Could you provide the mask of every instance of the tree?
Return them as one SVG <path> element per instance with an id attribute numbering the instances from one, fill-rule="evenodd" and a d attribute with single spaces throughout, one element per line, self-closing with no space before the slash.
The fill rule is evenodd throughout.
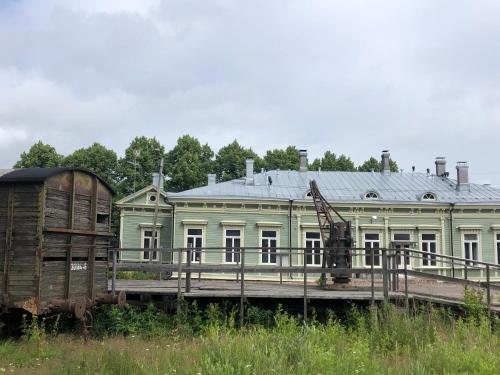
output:
<path id="1" fill-rule="evenodd" d="M 375 157 L 369 157 L 371 158 L 367 160 L 361 165 L 358 168 L 359 171 L 367 172 L 372 171 L 379 172 L 383 169 L 382 168 L 381 162 L 374 158 Z M 398 172 L 399 168 L 396 162 L 391 159 L 390 160 L 390 168 L 391 172 Z"/>
<path id="2" fill-rule="evenodd" d="M 259 168 L 263 167 L 263 160 L 250 148 L 243 148 L 236 140 L 228 145 L 220 149 L 215 160 L 215 169 L 217 177 L 220 181 L 225 181 L 242 177 L 246 172 L 246 166 L 245 159 L 254 159 L 254 168 L 258 170 Z"/>
<path id="3" fill-rule="evenodd" d="M 46 167 L 54 167 L 61 166 L 63 160 L 63 156 L 57 153 L 56 149 L 52 146 L 48 144 L 45 144 L 41 141 L 36 142 L 38 143 L 33 144 L 30 148 L 28 152 L 23 152 L 20 156 L 20 160 L 15 163 L 14 168 Z"/>
<path id="4" fill-rule="evenodd" d="M 119 188 L 120 194 L 127 195 L 132 193 L 152 184 L 152 174 L 158 172 L 161 158 L 164 154 L 165 150 L 156 138 L 149 138 L 142 136 L 133 139 L 129 146 L 125 151 L 124 157 L 119 160 L 119 177 L 121 181 Z"/>
<path id="5" fill-rule="evenodd" d="M 94 143 L 90 147 L 78 149 L 63 159 L 63 165 L 68 166 L 85 168 L 97 174 L 112 186 L 114 186 L 117 181 L 118 159 L 115 152 L 98 143 Z"/>
<path id="6" fill-rule="evenodd" d="M 355 171 L 356 169 L 354 164 L 350 158 L 342 154 L 338 158 L 334 153 L 330 151 L 326 151 L 322 159 L 315 159 L 311 165 L 310 170 L 318 170 L 320 169 L 326 171 Z"/>
<path id="7" fill-rule="evenodd" d="M 213 160 L 214 153 L 207 144 L 203 145 L 195 138 L 188 135 L 184 135 L 178 139 L 175 147 L 166 154 L 166 170 L 171 179 L 168 183 L 169 190 L 176 191 L 180 191 L 189 189 L 200 186 L 205 185 L 207 180 L 207 174 L 212 172 L 213 166 Z"/>
<path id="8" fill-rule="evenodd" d="M 299 152 L 295 146 L 289 146 L 285 149 L 278 149 L 268 150 L 265 155 L 263 159 L 264 165 L 267 170 L 271 170 L 275 169 L 286 170 L 290 169 L 293 170 L 299 170 Z"/>

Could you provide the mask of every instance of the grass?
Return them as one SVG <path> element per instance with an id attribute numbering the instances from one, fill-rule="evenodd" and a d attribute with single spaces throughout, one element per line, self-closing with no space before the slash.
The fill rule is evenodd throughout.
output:
<path id="1" fill-rule="evenodd" d="M 56 333 L 58 324 L 35 321 L 26 324 L 23 339 L 0 342 L 0 373 L 69 374 L 334 374 L 497 374 L 500 367 L 500 327 L 498 318 L 489 317 L 476 298 L 471 294 L 463 317 L 457 317 L 449 311 L 425 306 L 409 315 L 390 305 L 368 310 L 351 309 L 341 322 L 332 312 L 322 323 L 313 318 L 305 325 L 301 320 L 278 309 L 272 312 L 252 307 L 248 310 L 246 326 L 237 328 L 237 311 L 231 305 L 210 305 L 203 311 L 195 305 L 184 306 L 185 313 L 178 316 L 168 315 L 150 306 L 143 310 L 129 306 L 124 309 L 105 307 L 95 311 L 95 337 L 87 341 L 72 333 Z"/>

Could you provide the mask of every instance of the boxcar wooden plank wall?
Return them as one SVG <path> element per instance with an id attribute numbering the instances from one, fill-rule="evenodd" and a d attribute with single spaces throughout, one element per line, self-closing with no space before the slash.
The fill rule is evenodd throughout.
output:
<path id="1" fill-rule="evenodd" d="M 46 170 L 37 169 L 33 171 L 35 181 L 27 182 L 30 176 L 23 175 L 17 182 L 15 178 L 0 183 L 0 301 L 4 307 L 23 309 L 35 314 L 49 311 L 55 300 L 59 306 L 61 301 L 84 298 L 93 301 L 97 294 L 107 294 L 107 252 L 109 247 L 112 190 L 96 176 L 86 171 L 66 168 Z"/>

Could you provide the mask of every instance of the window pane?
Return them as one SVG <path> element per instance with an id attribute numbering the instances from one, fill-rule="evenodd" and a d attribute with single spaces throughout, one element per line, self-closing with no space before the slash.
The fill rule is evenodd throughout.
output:
<path id="1" fill-rule="evenodd" d="M 422 240 L 425 241 L 435 241 L 436 239 L 436 235 L 434 234 L 422 234 Z"/>
<path id="2" fill-rule="evenodd" d="M 275 238 L 276 236 L 276 231 L 263 231 L 262 233 L 262 237 L 270 237 Z"/>
<path id="3" fill-rule="evenodd" d="M 477 241 L 477 234 L 464 234 L 464 240 L 473 241 Z"/>
<path id="4" fill-rule="evenodd" d="M 230 247 L 234 246 L 232 244 L 232 239 L 230 238 L 226 238 L 226 247 Z"/>
<path id="5" fill-rule="evenodd" d="M 275 248 L 277 244 L 276 240 L 275 239 L 271 239 L 273 240 L 270 240 L 270 246 L 273 248 Z"/>
<path id="6" fill-rule="evenodd" d="M 410 239 L 410 234 L 406 233 L 398 233 L 394 234 L 394 240 L 397 241 L 409 241 Z"/>
<path id="7" fill-rule="evenodd" d="M 365 233 L 365 239 L 368 240 L 378 240 L 379 238 L 379 234 L 377 233 Z"/>
<path id="8" fill-rule="evenodd" d="M 239 238 L 235 238 L 234 241 L 234 246 L 236 247 L 240 247 L 240 240 Z"/>
<path id="9" fill-rule="evenodd" d="M 202 229 L 188 229 L 188 235 L 202 235 Z"/>
<path id="10" fill-rule="evenodd" d="M 311 239 L 319 239 L 320 237 L 320 233 L 318 232 L 306 232 L 306 238 Z"/>
<path id="11" fill-rule="evenodd" d="M 498 234 L 496 235 L 497 241 L 500 241 L 500 234 Z"/>
<path id="12" fill-rule="evenodd" d="M 239 237 L 240 235 L 240 230 L 226 230 L 226 236 L 234 236 Z"/>
<path id="13" fill-rule="evenodd" d="M 199 237 L 195 239 L 195 246 L 198 247 L 202 247 L 202 239 L 203 238 Z"/>
<path id="14" fill-rule="evenodd" d="M 148 230 L 144 231 L 144 236 L 147 237 L 152 237 L 152 230 Z"/>

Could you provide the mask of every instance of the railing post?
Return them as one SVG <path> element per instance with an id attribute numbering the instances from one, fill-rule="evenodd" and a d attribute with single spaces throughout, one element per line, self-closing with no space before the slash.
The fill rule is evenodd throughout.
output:
<path id="1" fill-rule="evenodd" d="M 305 324 L 307 321 L 307 311 L 308 307 L 307 296 L 307 265 L 306 252 L 304 248 L 303 255 L 303 270 L 304 274 L 303 275 L 304 291 L 303 310 L 303 315 L 304 313 L 303 320 Z"/>
<path id="2" fill-rule="evenodd" d="M 181 311 L 182 290 L 181 280 L 182 272 L 182 250 L 180 247 L 177 251 L 178 259 L 178 280 L 177 301 L 177 313 L 179 314 Z"/>
<path id="3" fill-rule="evenodd" d="M 490 267 L 488 263 L 486 266 L 486 289 L 487 304 L 488 312 L 491 313 L 491 297 L 490 278 Z"/>
<path id="4" fill-rule="evenodd" d="M 187 264 L 188 272 L 186 272 L 185 288 L 185 292 L 187 293 L 191 292 L 191 271 L 190 271 L 192 259 L 192 247 L 188 246 L 187 253 Z"/>
<path id="5" fill-rule="evenodd" d="M 381 249 L 382 253 L 382 264 L 383 270 L 382 269 L 383 280 L 383 286 L 384 302 L 388 303 L 389 296 L 388 267 L 387 263 L 388 259 L 386 249 L 384 248 L 385 249 Z"/>
<path id="6" fill-rule="evenodd" d="M 468 274 L 467 270 L 468 268 L 466 260 L 464 263 L 464 279 L 467 280 L 468 280 Z"/>
<path id="7" fill-rule="evenodd" d="M 244 248 L 240 248 L 240 256 L 241 260 L 240 265 L 241 274 L 240 283 L 240 327 L 243 327 L 244 323 L 244 315 L 245 293 L 245 274 L 244 270 L 245 264 L 245 253 Z"/>
<path id="8" fill-rule="evenodd" d="M 409 305 L 408 286 L 408 281 L 407 262 L 407 258 L 406 260 L 407 255 L 405 251 L 403 260 L 404 262 L 404 274 L 405 294 L 405 307 L 407 314 L 409 311 Z"/>
<path id="9" fill-rule="evenodd" d="M 280 273 L 280 285 L 282 285 L 283 281 L 282 262 L 282 255 L 281 251 L 278 253 L 276 254 L 279 254 Z"/>
<path id="10" fill-rule="evenodd" d="M 371 268 L 371 304 L 374 305 L 375 303 L 375 296 L 374 277 L 374 252 L 373 248 L 370 248 Z M 367 248 L 365 248 L 365 260 L 366 258 L 366 254 Z"/>
<path id="11" fill-rule="evenodd" d="M 112 249 L 112 294 L 114 298 L 116 295 L 116 286 L 117 260 L 117 251 L 116 249 Z"/>

